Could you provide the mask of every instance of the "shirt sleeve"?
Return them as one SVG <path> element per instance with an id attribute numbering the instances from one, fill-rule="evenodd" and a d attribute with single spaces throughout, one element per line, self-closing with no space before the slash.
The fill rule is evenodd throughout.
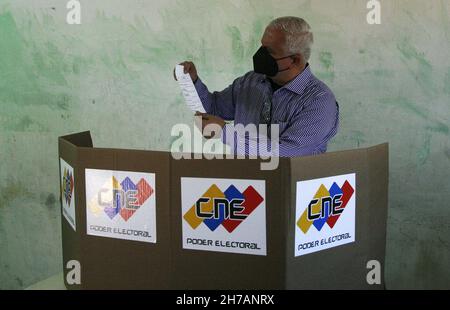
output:
<path id="1" fill-rule="evenodd" d="M 233 125 L 227 124 L 224 128 L 222 135 L 222 141 L 230 146 L 233 152 L 238 155 L 257 156 L 266 156 L 270 152 L 271 156 L 290 157 L 313 155 L 320 153 L 319 146 L 324 143 L 326 143 L 336 134 L 339 121 L 339 110 L 333 95 L 325 95 L 313 101 L 305 108 L 294 115 L 285 128 L 280 128 L 282 131 L 279 136 L 279 143 L 273 141 L 265 135 L 260 133 L 255 137 L 235 130 Z"/>
<path id="2" fill-rule="evenodd" d="M 234 120 L 235 114 L 235 95 L 239 89 L 241 80 L 241 78 L 236 79 L 233 83 L 225 89 L 219 92 L 210 93 L 206 85 L 198 78 L 194 85 L 197 91 L 204 108 L 207 113 L 213 115 L 217 116 L 225 120 L 229 121 Z"/>

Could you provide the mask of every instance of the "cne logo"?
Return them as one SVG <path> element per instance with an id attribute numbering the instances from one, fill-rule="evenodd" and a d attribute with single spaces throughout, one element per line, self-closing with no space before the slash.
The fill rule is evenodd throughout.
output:
<path id="1" fill-rule="evenodd" d="M 62 185 L 61 191 L 63 194 L 66 203 L 69 208 L 70 206 L 71 200 L 73 195 L 74 183 L 72 172 L 68 170 L 70 169 L 64 168 L 64 171 L 62 177 L 62 181 L 61 185 Z"/>
<path id="2" fill-rule="evenodd" d="M 248 186 L 242 193 L 234 185 L 230 185 L 223 193 L 216 184 L 213 184 L 195 203 L 184 215 L 183 218 L 195 231 L 202 223 L 210 229 L 208 230 L 215 231 L 221 224 L 230 234 L 244 221 L 248 218 L 251 214 L 265 199 L 252 186 Z"/>
<path id="3" fill-rule="evenodd" d="M 154 189 L 141 177 L 140 181 L 135 185 L 130 178 L 126 177 L 120 184 L 114 176 L 113 176 L 111 180 L 106 183 L 98 192 L 96 198 L 96 203 L 90 205 L 91 210 L 94 214 L 98 214 L 102 209 L 111 220 L 119 214 L 127 222 L 135 213 L 147 200 L 154 193 Z"/>
<path id="4" fill-rule="evenodd" d="M 298 220 L 297 225 L 304 234 L 308 233 L 309 229 L 313 226 L 319 231 L 324 227 L 325 223 L 332 229 L 335 225 L 341 215 L 344 211 L 347 204 L 354 193 L 354 189 L 346 179 L 341 188 L 335 181 L 328 190 L 323 184 L 321 184 L 314 197 L 310 202 Z"/>

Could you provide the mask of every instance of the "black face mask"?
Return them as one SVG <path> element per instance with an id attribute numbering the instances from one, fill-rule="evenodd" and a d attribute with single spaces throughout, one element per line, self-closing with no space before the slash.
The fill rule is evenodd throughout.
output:
<path id="1" fill-rule="evenodd" d="M 276 59 L 270 55 L 266 47 L 262 46 L 256 53 L 253 57 L 254 68 L 254 72 L 257 73 L 264 74 L 270 77 L 274 77 L 277 73 L 286 71 L 290 69 L 290 67 L 286 68 L 287 69 L 279 70 L 277 61 L 291 57 L 295 55 L 292 55 L 281 58 Z"/>

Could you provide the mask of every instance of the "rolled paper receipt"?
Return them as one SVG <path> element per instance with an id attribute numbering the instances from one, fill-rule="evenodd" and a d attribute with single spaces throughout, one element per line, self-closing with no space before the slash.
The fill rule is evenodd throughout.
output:
<path id="1" fill-rule="evenodd" d="M 187 105 L 193 112 L 197 112 L 206 113 L 202 103 L 198 94 L 191 78 L 189 74 L 184 73 L 184 66 L 178 64 L 175 69 L 175 73 L 179 84 L 182 91 L 183 96 Z"/>

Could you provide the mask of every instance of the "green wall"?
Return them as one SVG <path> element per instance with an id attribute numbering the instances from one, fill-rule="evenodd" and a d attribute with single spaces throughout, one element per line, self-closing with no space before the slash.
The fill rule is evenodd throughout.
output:
<path id="1" fill-rule="evenodd" d="M 333 89 L 341 105 L 341 130 L 330 146 L 330 151 L 368 146 L 387 141 L 390 145 L 390 193 L 386 274 L 388 288 L 450 288 L 450 104 L 450 2 L 446 0 L 400 0 L 382 1 L 382 25 L 369 26 L 366 21 L 366 1 L 360 0 L 182 0 L 100 0 L 82 1 L 82 25 L 67 25 L 65 0 L 0 0 L 0 288 L 22 288 L 62 270 L 58 178 L 57 136 L 73 132 L 91 129 L 96 146 L 161 150 L 168 150 L 171 142 L 170 129 L 176 123 L 191 123 L 192 116 L 184 104 L 177 85 L 172 78 L 173 65 L 187 58 L 196 62 L 200 75 L 212 89 L 222 89 L 235 78 L 251 69 L 251 57 L 256 50 L 265 26 L 273 17 L 296 14 L 309 21 L 315 33 L 316 42 L 311 63 L 313 71 Z"/>

